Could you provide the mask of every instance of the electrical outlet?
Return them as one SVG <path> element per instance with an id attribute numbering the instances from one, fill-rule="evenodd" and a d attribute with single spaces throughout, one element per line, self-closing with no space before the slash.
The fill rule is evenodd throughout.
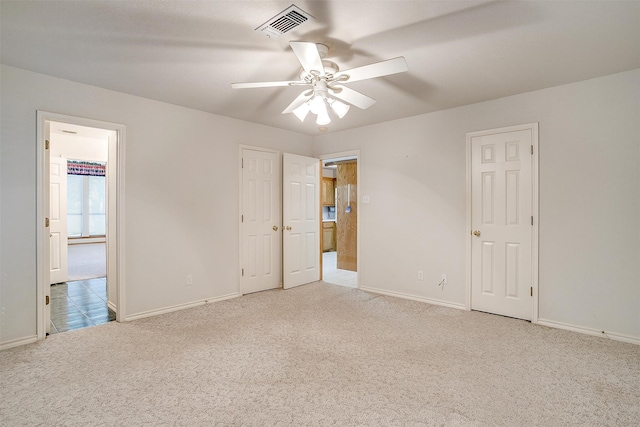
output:
<path id="1" fill-rule="evenodd" d="M 418 280 L 424 280 L 424 275 L 423 270 L 422 272 L 421 270 L 417 272 L 417 276 Z"/>
<path id="2" fill-rule="evenodd" d="M 444 272 L 441 276 L 441 283 L 444 285 L 446 285 L 448 280 L 447 278 L 447 274 L 444 274 Z"/>
<path id="3" fill-rule="evenodd" d="M 192 274 L 191 276 L 190 274 L 186 276 L 186 285 L 189 286 L 193 284 L 193 279 Z"/>

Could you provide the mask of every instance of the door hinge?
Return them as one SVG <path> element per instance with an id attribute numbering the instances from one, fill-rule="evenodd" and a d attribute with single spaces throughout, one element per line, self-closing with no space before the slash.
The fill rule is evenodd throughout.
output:
<path id="1" fill-rule="evenodd" d="M 50 143 L 50 141 L 49 140 L 45 140 L 45 149 L 49 149 Z"/>
<path id="2" fill-rule="evenodd" d="M 48 295 L 45 297 L 45 301 L 46 305 L 49 305 L 50 303 L 50 298 Z"/>
<path id="3" fill-rule="evenodd" d="M 534 218 L 535 217 L 531 216 L 531 224 L 533 227 L 534 223 Z"/>
<path id="4" fill-rule="evenodd" d="M 532 156 L 534 152 L 534 148 L 532 144 L 531 146 L 531 154 Z"/>
<path id="5" fill-rule="evenodd" d="M 530 296 L 533 296 L 533 289 L 534 288 L 530 287 Z"/>
<path id="6" fill-rule="evenodd" d="M 45 227 L 49 227 L 50 226 L 50 222 L 49 218 L 45 218 Z"/>
<path id="7" fill-rule="evenodd" d="M 244 276 L 244 269 L 242 269 L 242 276 Z"/>
<path id="8" fill-rule="evenodd" d="M 244 216 L 242 215 L 241 215 L 241 220 L 242 224 L 244 220 Z"/>
<path id="9" fill-rule="evenodd" d="M 244 168 L 244 160 L 242 157 L 241 162 L 241 168 Z"/>

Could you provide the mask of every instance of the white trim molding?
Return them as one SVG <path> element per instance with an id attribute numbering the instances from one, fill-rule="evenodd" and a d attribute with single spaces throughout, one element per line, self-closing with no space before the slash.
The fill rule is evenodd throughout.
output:
<path id="1" fill-rule="evenodd" d="M 462 310 L 467 310 L 466 306 L 462 304 L 458 304 L 429 298 L 391 291 L 374 288 L 363 286 L 360 290 L 377 294 L 394 297 L 410 300 L 441 306 Z"/>
<path id="2" fill-rule="evenodd" d="M 640 345 L 640 337 L 635 337 L 617 333 L 574 325 L 556 321 L 539 318 L 537 323 L 540 325 L 558 329 L 561 329 L 588 335 L 602 337 L 617 341 Z"/>
<path id="3" fill-rule="evenodd" d="M 38 341 L 38 335 L 35 335 L 16 339 L 7 341 L 0 344 L 0 351 L 5 350 L 11 348 L 34 343 Z"/>
<path id="4" fill-rule="evenodd" d="M 182 310 L 199 306 L 231 299 L 241 297 L 241 293 L 237 292 L 235 293 L 227 294 L 219 297 L 204 299 L 188 303 L 180 304 L 159 309 L 155 309 L 127 316 L 124 321 L 131 321 L 154 316 Z"/>
<path id="5" fill-rule="evenodd" d="M 109 309 L 117 313 L 117 307 L 113 302 L 109 301 L 107 303 L 108 310 Z"/>
<path id="6" fill-rule="evenodd" d="M 106 237 L 89 237 L 87 238 L 69 238 L 68 243 L 68 245 L 78 245 L 85 244 L 102 243 L 106 243 Z"/>

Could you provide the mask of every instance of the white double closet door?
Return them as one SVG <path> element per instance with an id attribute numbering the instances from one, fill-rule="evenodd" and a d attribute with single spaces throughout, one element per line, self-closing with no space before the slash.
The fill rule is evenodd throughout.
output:
<path id="1" fill-rule="evenodd" d="M 314 158 L 284 153 L 281 158 L 279 152 L 242 147 L 241 177 L 241 270 L 240 293 L 245 294 L 281 287 L 285 289 L 320 280 L 320 228 L 321 224 L 320 203 L 320 161 Z"/>

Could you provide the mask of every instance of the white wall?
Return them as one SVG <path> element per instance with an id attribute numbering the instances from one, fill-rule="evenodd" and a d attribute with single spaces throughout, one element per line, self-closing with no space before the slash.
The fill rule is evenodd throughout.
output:
<path id="1" fill-rule="evenodd" d="M 0 345 L 32 338 L 36 333 L 36 269 L 35 246 L 36 214 L 36 111 L 41 110 L 126 125 L 125 207 L 126 253 L 126 316 L 183 304 L 235 294 L 238 290 L 238 187 L 239 144 L 246 144 L 266 147 L 309 156 L 312 150 L 311 137 L 119 93 L 2 65 L 1 80 L 0 229 L 1 236 L 0 293 L 1 308 Z M 193 286 L 185 286 L 186 274 L 193 274 Z"/>
<path id="2" fill-rule="evenodd" d="M 576 327 L 584 332 L 605 331 L 622 339 L 640 340 L 640 69 L 605 77 L 448 110 L 317 137 L 313 146 L 316 155 L 355 149 L 360 149 L 360 195 L 370 195 L 370 205 L 360 204 L 360 279 L 363 286 L 456 305 L 465 304 L 465 244 L 469 230 L 465 224 L 466 194 L 465 136 L 468 132 L 539 121 L 540 201 L 539 317 L 541 322 L 563 327 Z M 448 273 L 449 283 L 443 290 L 437 287 L 441 273 Z M 417 281 L 417 270 L 425 270 L 425 281 Z"/>
<path id="3" fill-rule="evenodd" d="M 66 135 L 53 132 L 50 136 L 51 145 L 50 146 L 50 153 L 51 157 L 62 157 L 73 160 L 78 160 L 100 162 L 108 162 L 108 137 L 102 138 L 94 138 L 75 135 Z"/>
<path id="4" fill-rule="evenodd" d="M 238 144 L 251 144 L 304 155 L 360 150 L 361 195 L 370 195 L 371 203 L 361 206 L 360 279 L 364 286 L 460 305 L 464 305 L 465 226 L 465 136 L 466 132 L 538 121 L 540 127 L 540 320 L 640 338 L 640 70 L 343 132 L 310 137 L 3 66 L 0 70 L 1 105 L 0 160 L 0 345 L 33 337 L 36 332 L 35 200 L 36 109 L 126 125 L 126 315 L 130 315 L 238 292 Z M 450 276 L 444 291 L 436 286 L 443 272 Z M 194 285 L 185 287 L 185 274 L 193 274 Z M 426 273 L 422 283 L 415 277 L 419 268 Z"/>

